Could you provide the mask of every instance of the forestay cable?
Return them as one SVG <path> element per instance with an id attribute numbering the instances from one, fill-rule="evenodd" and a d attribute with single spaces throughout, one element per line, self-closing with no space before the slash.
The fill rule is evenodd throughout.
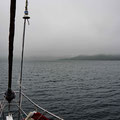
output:
<path id="1" fill-rule="evenodd" d="M 20 83 L 19 96 L 19 106 L 21 109 L 21 105 L 22 99 L 21 101 L 22 97 L 22 93 L 21 95 L 22 87 L 22 78 L 23 68 L 23 64 L 24 50 L 25 36 L 25 31 L 26 33 L 25 29 L 26 31 L 26 21 L 29 21 L 27 20 L 31 18 L 28 16 L 28 0 L 26 0 L 25 10 L 24 13 L 24 18 L 23 16 L 24 22 L 23 33 L 22 46 L 21 60 L 21 64 L 20 75 Z M 29 25 L 29 22 L 28 23 Z"/>

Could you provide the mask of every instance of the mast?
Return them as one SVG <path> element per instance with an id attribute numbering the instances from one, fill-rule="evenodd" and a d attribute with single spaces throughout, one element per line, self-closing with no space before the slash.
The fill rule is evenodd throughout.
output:
<path id="1" fill-rule="evenodd" d="M 13 60 L 13 45 L 14 41 L 15 27 L 15 20 L 16 6 L 16 0 L 11 0 L 10 11 L 10 19 L 9 34 L 9 48 L 8 63 L 8 88 L 5 94 L 6 101 L 7 100 L 10 104 L 11 100 L 13 100 L 15 97 L 15 95 L 11 88 L 12 86 L 12 74 Z"/>

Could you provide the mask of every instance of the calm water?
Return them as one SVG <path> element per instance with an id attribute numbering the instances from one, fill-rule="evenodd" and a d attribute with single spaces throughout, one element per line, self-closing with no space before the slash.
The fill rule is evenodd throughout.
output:
<path id="1" fill-rule="evenodd" d="M 56 62 L 25 62 L 24 66 L 23 83 L 25 93 L 33 100 L 40 105 L 46 109 L 60 116 L 66 120 L 119 120 L 120 118 L 120 61 L 58 61 Z M 6 90 L 7 86 L 7 63 L 5 62 L 0 62 L 0 91 L 2 91 Z M 20 71 L 18 62 L 14 62 L 13 85 L 13 89 L 17 91 L 18 85 L 19 71 Z"/>

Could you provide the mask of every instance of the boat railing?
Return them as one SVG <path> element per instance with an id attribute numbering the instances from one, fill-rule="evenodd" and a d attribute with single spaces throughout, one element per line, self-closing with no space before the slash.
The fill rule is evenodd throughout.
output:
<path id="1" fill-rule="evenodd" d="M 8 103 L 7 102 L 4 97 L 4 93 L 0 93 L 0 96 L 2 95 L 3 95 L 2 100 L 1 97 L 0 98 L 0 118 L 4 118 L 2 119 L 5 120 L 4 116 L 6 116 L 9 112 L 8 113 L 9 109 L 10 109 L 10 113 L 17 113 L 18 111 L 18 115 L 20 112 L 20 116 L 22 119 L 19 120 L 22 120 L 24 118 L 26 118 L 30 111 L 32 112 L 33 111 L 40 112 L 40 113 L 48 118 L 50 118 L 50 120 L 63 120 L 63 119 L 56 115 L 43 108 L 34 102 L 26 95 L 24 94 L 26 93 L 21 92 L 22 98 L 22 104 L 20 108 L 19 105 L 19 98 L 18 100 L 19 93 L 18 91 L 14 92 L 16 93 L 16 99 L 11 102 L 10 104 Z M 15 109 L 11 109 L 13 107 L 9 107 L 11 106 L 16 106 L 14 107 L 13 108 Z M 17 120 L 16 118 L 18 117 L 15 117 L 15 120 Z"/>

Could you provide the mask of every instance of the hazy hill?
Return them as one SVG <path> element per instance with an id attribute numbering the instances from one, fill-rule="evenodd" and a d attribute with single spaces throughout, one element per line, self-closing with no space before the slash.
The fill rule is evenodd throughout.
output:
<path id="1" fill-rule="evenodd" d="M 69 58 L 66 60 L 120 60 L 120 55 L 79 55 L 81 56 L 71 57 L 73 58 Z"/>

